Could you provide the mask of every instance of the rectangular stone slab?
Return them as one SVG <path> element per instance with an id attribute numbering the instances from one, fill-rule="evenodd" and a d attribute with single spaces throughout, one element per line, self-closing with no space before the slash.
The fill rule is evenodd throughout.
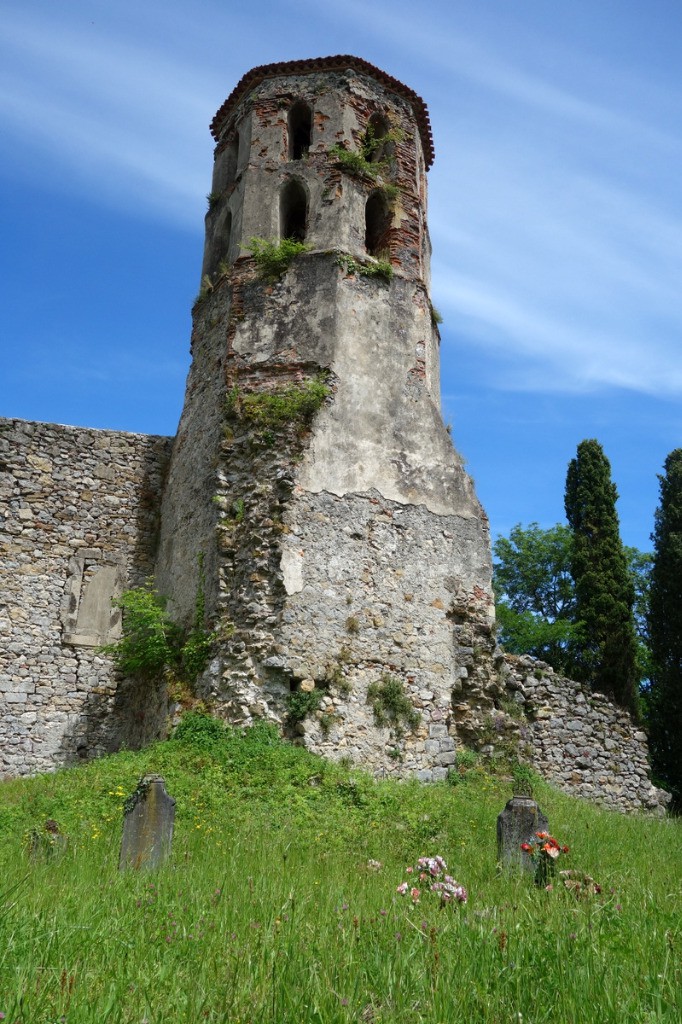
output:
<path id="1" fill-rule="evenodd" d="M 141 779 L 135 792 L 129 800 L 125 814 L 119 864 L 119 869 L 158 869 L 170 855 L 174 828 L 175 800 L 166 793 L 164 778 L 151 774 Z"/>

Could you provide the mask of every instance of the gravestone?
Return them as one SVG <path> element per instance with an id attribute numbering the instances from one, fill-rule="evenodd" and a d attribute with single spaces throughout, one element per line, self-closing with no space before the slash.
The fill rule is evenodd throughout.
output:
<path id="1" fill-rule="evenodd" d="M 531 857 L 521 849 L 521 843 L 529 843 L 538 831 L 549 831 L 548 819 L 539 808 L 537 803 L 529 795 L 514 795 L 507 803 L 504 809 L 497 817 L 497 834 L 498 862 L 506 867 L 517 868 L 535 874 L 536 867 Z"/>
<path id="2" fill-rule="evenodd" d="M 44 822 L 43 830 L 32 829 L 28 837 L 28 850 L 31 861 L 58 858 L 65 853 L 68 843 L 68 837 L 62 833 L 58 824 L 54 819 L 49 819 Z"/>
<path id="3" fill-rule="evenodd" d="M 157 775 L 147 775 L 141 779 L 135 791 L 126 802 L 119 865 L 119 869 L 158 869 L 170 855 L 174 826 L 175 800 L 166 793 L 164 779 Z"/>

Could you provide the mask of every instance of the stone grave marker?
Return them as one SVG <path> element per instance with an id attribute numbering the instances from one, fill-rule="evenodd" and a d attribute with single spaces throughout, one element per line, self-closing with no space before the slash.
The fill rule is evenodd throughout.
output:
<path id="1" fill-rule="evenodd" d="M 126 802 L 119 865 L 119 869 L 158 869 L 170 855 L 174 827 L 175 801 L 166 791 L 164 779 L 158 775 L 146 775 L 140 781 L 136 789 Z"/>
<path id="2" fill-rule="evenodd" d="M 536 869 L 532 859 L 527 853 L 521 850 L 521 844 L 530 842 L 537 831 L 549 831 L 548 818 L 543 814 L 535 800 L 529 795 L 516 794 L 509 800 L 497 819 L 497 837 L 498 861 L 502 866 L 520 869 L 534 874 Z"/>
<path id="3" fill-rule="evenodd" d="M 33 828 L 28 837 L 28 850 L 31 861 L 60 858 L 66 851 L 68 844 L 68 837 L 62 833 L 58 824 L 54 819 L 47 819 L 42 830 Z"/>

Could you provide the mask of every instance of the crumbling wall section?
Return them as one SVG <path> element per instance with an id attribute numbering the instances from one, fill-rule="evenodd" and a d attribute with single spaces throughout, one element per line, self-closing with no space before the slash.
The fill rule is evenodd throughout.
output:
<path id="1" fill-rule="evenodd" d="M 414 775 L 425 780 L 446 778 L 458 741 L 456 704 L 491 710 L 500 687 L 494 668 L 490 550 L 487 521 L 445 429 L 423 356 L 432 328 L 421 285 L 397 278 L 390 282 L 363 279 L 337 264 L 334 253 L 301 255 L 279 282 L 264 282 L 244 259 L 205 296 L 201 316 L 217 352 L 222 336 L 227 342 L 223 397 L 213 396 L 211 407 L 221 411 L 223 426 L 211 492 L 204 499 L 214 509 L 218 566 L 218 654 L 200 685 L 200 693 L 226 719 L 246 726 L 259 716 L 278 722 L 293 739 L 329 757 L 348 757 L 379 774 Z M 311 421 L 263 422 L 246 414 L 246 403 L 316 379 L 326 380 L 330 393 Z M 372 693 L 389 681 L 400 688 L 412 711 L 412 720 L 378 715 Z M 292 697 L 314 693 L 312 711 L 300 719 L 292 714 Z M 171 521 L 163 527 L 178 537 Z"/>
<path id="2" fill-rule="evenodd" d="M 507 695 L 517 710 L 516 725 L 521 735 L 523 755 L 542 776 L 569 794 L 596 801 L 618 811 L 645 810 L 662 814 L 671 797 L 651 783 L 646 732 L 632 719 L 629 711 L 613 703 L 605 696 L 558 674 L 548 665 L 532 658 L 505 655 L 504 676 Z"/>
<path id="3" fill-rule="evenodd" d="M 110 660 L 99 653 L 99 646 L 120 636 L 120 613 L 110 602 L 126 587 L 140 584 L 153 570 L 161 487 L 172 439 L 15 420 L 0 421 L 0 776 L 12 776 L 50 770 L 77 757 L 90 757 L 122 744 L 137 745 L 157 735 L 162 713 L 160 694 L 141 695 L 133 685 L 115 678 Z"/>

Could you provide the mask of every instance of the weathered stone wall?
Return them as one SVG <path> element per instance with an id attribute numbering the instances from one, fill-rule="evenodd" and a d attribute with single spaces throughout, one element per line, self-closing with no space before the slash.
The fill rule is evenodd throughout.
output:
<path id="1" fill-rule="evenodd" d="M 454 762 L 457 738 L 453 692 L 491 711 L 501 686 L 494 673 L 490 548 L 487 521 L 440 417 L 437 387 L 419 361 L 426 347 L 438 343 L 421 288 L 398 277 L 389 283 L 349 276 L 330 253 L 302 255 L 279 283 L 261 281 L 244 259 L 195 308 L 195 338 L 201 338 L 202 362 L 218 364 L 228 337 L 224 391 L 196 408 L 205 423 L 223 417 L 218 459 L 204 492 L 205 507 L 212 510 L 218 550 L 218 654 L 202 684 L 202 694 L 229 720 L 244 724 L 265 716 L 287 727 L 288 697 L 298 690 L 321 690 L 320 708 L 292 731 L 308 747 L 332 757 L 349 757 L 375 772 L 443 779 Z M 309 426 L 285 422 L 273 428 L 243 419 L 238 408 L 243 396 L 268 396 L 287 383 L 313 379 L 325 371 L 332 392 Z M 398 724 L 377 728 L 367 688 L 389 676 L 399 682 L 420 720 L 415 729 Z M 163 529 L 179 543 L 182 534 L 170 520 Z M 184 487 L 182 473 L 176 474 L 173 486 Z"/>
<path id="2" fill-rule="evenodd" d="M 671 797 L 650 782 L 646 733 L 634 723 L 628 711 L 612 703 L 603 695 L 555 673 L 551 666 L 532 658 L 507 655 L 505 659 L 505 682 L 507 692 L 522 717 L 517 723 L 524 754 L 540 775 L 572 795 L 594 800 L 610 808 L 622 811 L 645 809 L 662 813 Z"/>
<path id="3" fill-rule="evenodd" d="M 13 420 L 0 420 L 0 775 L 11 776 L 52 769 L 78 756 L 93 756 L 122 744 L 138 745 L 156 733 L 161 713 L 158 694 L 142 694 L 128 682 L 115 680 L 110 660 L 98 653 L 98 647 L 120 634 L 120 613 L 110 602 L 125 587 L 138 584 L 153 571 L 160 492 L 172 439 Z"/>

